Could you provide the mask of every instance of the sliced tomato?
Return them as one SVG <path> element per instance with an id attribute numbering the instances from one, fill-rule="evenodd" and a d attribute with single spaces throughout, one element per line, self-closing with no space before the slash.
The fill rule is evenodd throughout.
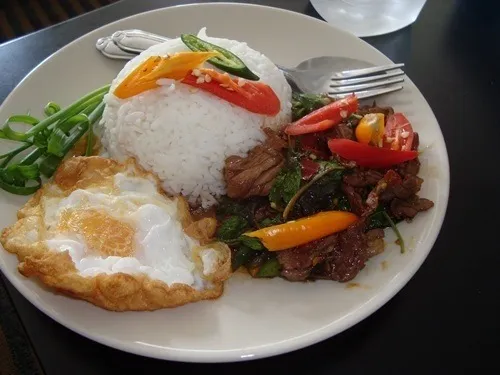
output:
<path id="1" fill-rule="evenodd" d="M 408 119 L 401 113 L 395 113 L 387 118 L 383 140 L 383 147 L 393 150 L 410 151 L 412 150 L 414 135 L 413 129 Z"/>
<path id="2" fill-rule="evenodd" d="M 339 155 L 341 157 L 350 161 L 354 161 L 358 166 L 372 168 L 387 168 L 400 163 L 414 159 L 418 156 L 418 151 L 401 151 L 371 146 L 350 140 L 346 139 L 330 139 L 328 142 L 328 146 L 332 153 Z"/>
<path id="3" fill-rule="evenodd" d="M 354 94 L 347 97 L 333 102 L 312 112 L 293 123 L 287 126 L 284 130 L 285 133 L 291 135 L 298 135 L 327 130 L 338 124 L 351 115 L 358 109 L 358 99 Z"/>
<path id="4" fill-rule="evenodd" d="M 227 74 L 222 74 L 210 69 L 200 69 L 200 75 L 194 75 L 192 71 L 184 77 L 181 82 L 208 92 L 235 105 L 243 108 L 253 113 L 261 114 L 271 116 L 277 115 L 281 109 L 281 104 L 279 99 L 271 87 L 263 83 L 244 80 L 236 80 L 232 78 Z M 209 75 L 209 80 L 205 79 Z"/>
<path id="5" fill-rule="evenodd" d="M 305 180 L 309 180 L 311 178 L 319 171 L 320 167 L 319 163 L 316 162 L 306 157 L 303 157 L 300 162 L 302 174 L 302 178 Z"/>

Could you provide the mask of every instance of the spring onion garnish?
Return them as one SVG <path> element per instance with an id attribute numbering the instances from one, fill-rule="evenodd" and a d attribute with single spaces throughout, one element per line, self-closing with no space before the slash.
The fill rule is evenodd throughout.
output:
<path id="1" fill-rule="evenodd" d="M 229 73 L 235 76 L 254 81 L 258 81 L 260 78 L 249 69 L 240 58 L 231 52 L 223 48 L 205 41 L 191 34 L 182 34 L 181 39 L 188 48 L 195 52 L 204 52 L 215 51 L 219 52 L 219 55 L 208 60 L 209 63 L 225 72 Z"/>
<path id="2" fill-rule="evenodd" d="M 400 248 L 402 255 L 405 251 L 405 245 L 404 240 L 399 230 L 394 222 L 388 214 L 384 211 L 382 212 L 392 229 L 396 235 L 397 239 L 397 242 L 400 247 Z"/>
<path id="3" fill-rule="evenodd" d="M 0 155 L 0 188 L 17 195 L 31 195 L 41 187 L 41 176 L 51 177 L 65 156 L 86 133 L 88 134 L 85 156 L 91 155 L 93 147 L 93 135 L 92 126 L 101 116 L 104 109 L 103 97 L 108 92 L 110 85 L 107 85 L 84 96 L 65 108 L 61 108 L 58 104 L 51 102 L 45 106 L 44 112 L 47 117 L 41 120 L 29 115 L 14 115 L 8 118 L 0 130 L 0 138 L 21 143 L 15 149 Z M 13 124 L 23 124 L 31 127 L 26 131 L 19 131 L 12 128 Z"/>

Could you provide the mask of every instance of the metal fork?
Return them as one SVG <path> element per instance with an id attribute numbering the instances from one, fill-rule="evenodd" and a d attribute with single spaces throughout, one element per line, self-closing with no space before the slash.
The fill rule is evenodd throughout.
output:
<path id="1" fill-rule="evenodd" d="M 310 59 L 303 62 L 296 68 L 289 68 L 277 65 L 292 86 L 295 91 L 310 93 L 327 93 L 334 98 L 341 98 L 355 93 L 360 99 L 373 97 L 401 90 L 404 72 L 400 68 L 405 65 L 401 63 L 374 67 L 360 61 L 339 57 L 324 56 Z M 104 55 L 110 58 L 128 60 L 155 44 L 165 42 L 169 38 L 141 30 L 132 29 L 115 32 L 112 36 L 98 39 L 95 47 Z M 360 69 L 344 70 L 348 66 L 352 66 L 357 65 L 363 65 Z"/>

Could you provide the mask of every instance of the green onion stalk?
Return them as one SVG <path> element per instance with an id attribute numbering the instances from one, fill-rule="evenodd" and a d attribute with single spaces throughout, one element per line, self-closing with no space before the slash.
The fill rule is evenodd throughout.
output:
<path id="1" fill-rule="evenodd" d="M 31 195 L 41 187 L 41 176 L 51 177 L 65 156 L 86 133 L 87 135 L 87 145 L 84 156 L 91 156 L 94 142 L 93 126 L 102 115 L 104 108 L 103 97 L 109 90 L 110 85 L 106 85 L 86 95 L 64 108 L 53 102 L 47 104 L 44 109 L 45 118 L 40 120 L 30 115 L 14 115 L 8 118 L 0 130 L 0 138 L 20 143 L 17 147 L 10 151 L 0 155 L 0 188 L 17 195 Z M 31 126 L 28 130 L 24 132 L 15 130 L 10 126 L 15 123 Z"/>

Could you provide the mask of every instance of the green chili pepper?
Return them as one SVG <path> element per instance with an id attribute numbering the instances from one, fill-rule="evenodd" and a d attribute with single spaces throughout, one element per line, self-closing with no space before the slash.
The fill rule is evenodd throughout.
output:
<path id="1" fill-rule="evenodd" d="M 245 65 L 241 59 L 231 52 L 221 47 L 202 40 L 194 35 L 190 34 L 182 34 L 181 39 L 187 47 L 193 51 L 198 52 L 216 51 L 220 53 L 220 55 L 209 59 L 208 62 L 223 71 L 239 77 L 254 81 L 258 81 L 260 78 L 255 74 Z"/>

